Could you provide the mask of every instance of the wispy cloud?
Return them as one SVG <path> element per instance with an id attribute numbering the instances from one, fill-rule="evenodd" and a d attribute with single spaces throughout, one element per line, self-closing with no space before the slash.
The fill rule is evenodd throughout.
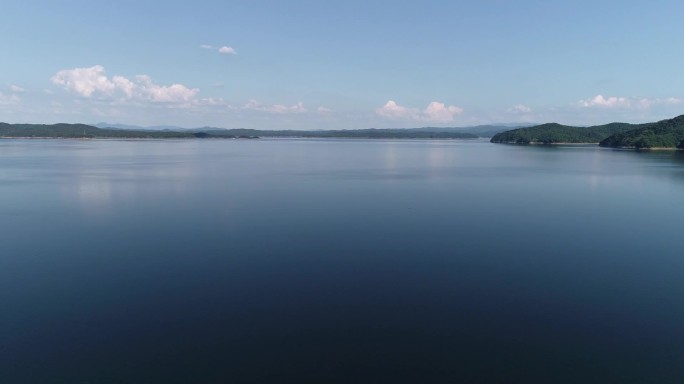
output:
<path id="1" fill-rule="evenodd" d="M 190 88 L 181 84 L 174 84 L 166 86 L 155 84 L 148 75 L 138 75 L 132 80 L 122 76 L 115 76 L 110 78 L 106 75 L 104 67 L 98 64 L 92 67 L 68 69 L 57 72 L 51 79 L 54 84 L 61 85 L 65 89 L 86 98 L 99 97 L 121 98 L 131 100 L 170 103 L 186 102 L 192 100 L 200 90 L 196 88 Z"/>
<path id="2" fill-rule="evenodd" d="M 633 100 L 627 97 L 605 97 L 600 94 L 590 98 L 578 101 L 578 105 L 582 107 L 589 108 L 593 107 L 610 108 L 627 108 L 632 106 L 636 100 Z"/>
<path id="3" fill-rule="evenodd" d="M 260 102 L 256 100 L 252 99 L 243 106 L 242 109 L 273 113 L 277 113 L 281 114 L 288 113 L 302 113 L 307 112 L 307 110 L 301 101 L 291 106 L 287 106 L 280 104 L 269 105 L 265 105 Z"/>
<path id="4" fill-rule="evenodd" d="M 655 105 L 673 105 L 684 104 L 684 100 L 672 97 L 666 98 L 646 98 L 617 96 L 605 97 L 600 94 L 590 98 L 578 101 L 577 105 L 584 108 L 633 109 L 647 109 Z"/>
<path id="5" fill-rule="evenodd" d="M 448 106 L 441 102 L 434 101 L 429 103 L 427 107 L 423 109 L 405 107 L 398 104 L 393 100 L 389 100 L 381 107 L 376 110 L 376 114 L 383 117 L 393 119 L 401 119 L 421 121 L 432 122 L 450 122 L 454 120 L 454 116 L 462 113 L 463 109 L 454 105 Z"/>
<path id="6" fill-rule="evenodd" d="M 25 91 L 25 89 L 19 86 L 13 84 L 9 87 L 11 91 L 17 93 L 21 93 Z"/>
<path id="7" fill-rule="evenodd" d="M 219 47 L 207 44 L 203 44 L 199 46 L 202 49 L 216 51 L 221 54 L 230 55 L 237 55 L 237 52 L 233 47 L 224 45 Z"/>
<path id="8" fill-rule="evenodd" d="M 531 108 L 527 106 L 522 104 L 519 104 L 512 107 L 507 110 L 509 113 L 518 114 L 527 114 L 532 112 Z"/>

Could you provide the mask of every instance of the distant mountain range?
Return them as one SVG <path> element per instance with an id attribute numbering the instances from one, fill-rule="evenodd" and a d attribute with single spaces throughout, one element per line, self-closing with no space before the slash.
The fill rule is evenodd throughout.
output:
<path id="1" fill-rule="evenodd" d="M 9 138 L 155 138 L 159 139 L 176 138 L 200 138 L 209 137 L 209 134 L 201 132 L 156 131 L 148 130 L 132 130 L 105 128 L 99 128 L 94 126 L 82 124 L 55 124 L 51 125 L 33 124 L 14 124 L 0 123 L 0 137 Z M 224 138 L 238 138 L 235 136 L 225 135 Z"/>
<path id="2" fill-rule="evenodd" d="M 493 136 L 490 141 L 496 143 L 529 144 L 586 143 L 597 143 L 601 146 L 638 149 L 659 148 L 684 149 L 684 114 L 677 117 L 656 122 L 643 124 L 614 123 L 585 127 L 569 126 L 553 123 L 511 129 L 511 125 L 484 125 L 468 127 L 430 127 L 397 129 L 318 130 L 314 131 L 296 130 L 275 130 L 229 129 L 212 127 L 188 128 L 169 126 L 142 127 L 129 125 L 100 123 L 96 126 L 81 124 L 14 124 L 0 123 L 0 138 L 160 138 L 255 138 L 264 137 L 317 138 L 380 138 L 403 139 L 468 139 Z"/>
<path id="3" fill-rule="evenodd" d="M 458 138 L 456 134 L 468 134 L 461 138 L 484 137 L 491 137 L 497 133 L 528 125 L 518 123 L 459 127 L 427 127 L 413 128 L 361 129 L 339 130 L 262 130 L 238 128 L 201 127 L 195 128 L 188 128 L 164 125 L 152 126 L 141 126 L 101 122 L 93 125 L 99 128 L 106 128 L 139 131 L 163 131 L 186 132 L 218 132 L 267 137 L 360 137 L 365 134 L 371 137 L 381 137 L 385 135 L 392 137 L 402 136 L 429 137 L 429 133 L 438 134 L 433 136 L 449 138 L 450 137 Z"/>
<path id="4" fill-rule="evenodd" d="M 188 128 L 169 126 L 142 127 L 129 125 L 101 123 L 96 126 L 81 124 L 56 124 L 52 125 L 32 124 L 14 124 L 0 123 L 0 137 L 55 138 L 249 138 L 272 137 L 309 138 L 371 138 L 410 139 L 472 139 L 480 137 L 486 137 L 492 133 L 511 128 L 506 126 L 481 126 L 461 128 L 446 128 L 428 127 L 409 129 L 373 129 L 339 130 L 318 130 L 314 131 L 296 130 L 265 130 L 243 129 L 228 129 L 212 127 Z"/>

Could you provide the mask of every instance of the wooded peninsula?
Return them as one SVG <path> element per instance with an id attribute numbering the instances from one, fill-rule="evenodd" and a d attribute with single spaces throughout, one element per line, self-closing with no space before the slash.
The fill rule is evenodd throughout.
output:
<path id="1" fill-rule="evenodd" d="M 651 123 L 639 124 L 615 123 L 585 127 L 568 126 L 552 123 L 510 130 L 494 135 L 490 141 L 494 143 L 523 144 L 554 144 L 571 143 L 598 144 L 603 147 L 642 149 L 684 149 L 684 115 L 673 118 Z"/>

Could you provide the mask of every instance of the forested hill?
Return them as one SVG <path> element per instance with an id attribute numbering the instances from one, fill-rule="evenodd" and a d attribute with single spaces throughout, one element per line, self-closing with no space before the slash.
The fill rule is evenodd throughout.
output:
<path id="1" fill-rule="evenodd" d="M 639 128 L 611 136 L 601 141 L 599 145 L 606 147 L 613 147 L 643 149 L 652 148 L 675 148 L 684 149 L 684 115 L 670 119 L 664 120 L 653 123 L 641 124 Z"/>
<path id="2" fill-rule="evenodd" d="M 525 128 L 515 129 L 499 133 L 493 136 L 490 142 L 495 143 L 532 144 L 536 143 L 543 144 L 566 143 L 598 143 L 610 136 L 619 133 L 625 132 L 640 127 L 640 125 L 636 125 L 624 123 L 613 123 L 588 127 L 582 127 L 568 126 L 555 123 L 549 123 Z"/>
<path id="3" fill-rule="evenodd" d="M 11 138 L 21 138 L 25 137 L 30 138 L 186 138 L 203 137 L 197 133 L 187 132 L 157 131 L 138 131 L 111 129 L 105 129 L 83 124 L 55 124 L 51 125 L 33 124 L 14 124 L 0 123 L 0 137 Z"/>

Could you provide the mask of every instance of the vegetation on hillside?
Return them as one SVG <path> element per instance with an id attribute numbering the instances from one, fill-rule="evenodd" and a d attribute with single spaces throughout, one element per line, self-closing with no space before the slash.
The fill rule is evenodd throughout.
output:
<path id="1" fill-rule="evenodd" d="M 543 144 L 568 143 L 598 143 L 612 135 L 634 129 L 639 126 L 625 123 L 613 123 L 588 127 L 582 127 L 568 126 L 555 123 L 548 123 L 540 125 L 524 128 L 515 129 L 499 133 L 493 136 L 490 142 L 495 143 L 532 144 L 536 143 Z"/>
<path id="2" fill-rule="evenodd" d="M 196 133 L 184 132 L 160 131 L 136 131 L 112 129 L 103 129 L 83 124 L 56 124 L 52 125 L 32 124 L 14 124 L 0 123 L 0 137 L 5 137 L 16 138 L 20 137 L 37 138 L 192 138 L 197 137 Z"/>
<path id="3" fill-rule="evenodd" d="M 297 130 L 283 130 L 221 129 L 207 127 L 200 129 L 176 131 L 172 130 L 135 130 L 108 128 L 100 128 L 83 124 L 56 124 L 52 125 L 30 124 L 14 124 L 0 123 L 0 137 L 11 138 L 25 137 L 30 138 L 137 138 L 160 139 L 183 138 L 247 138 L 270 137 L 333 138 L 376 138 L 399 139 L 476 139 L 478 135 L 451 128 L 387 129 L 330 130 L 307 131 Z M 613 123 L 588 127 L 576 127 L 551 123 L 501 132 L 493 136 L 490 142 L 497 143 L 532 144 L 577 143 L 600 143 L 600 146 L 643 149 L 652 148 L 677 148 L 684 149 L 684 115 L 678 117 L 653 123 L 641 124 Z"/>
<path id="4" fill-rule="evenodd" d="M 601 141 L 599 145 L 606 147 L 634 148 L 638 149 L 659 148 L 675 148 L 684 149 L 684 115 L 671 119 L 663 120 L 658 122 L 639 125 L 639 128 L 611 136 Z"/>

